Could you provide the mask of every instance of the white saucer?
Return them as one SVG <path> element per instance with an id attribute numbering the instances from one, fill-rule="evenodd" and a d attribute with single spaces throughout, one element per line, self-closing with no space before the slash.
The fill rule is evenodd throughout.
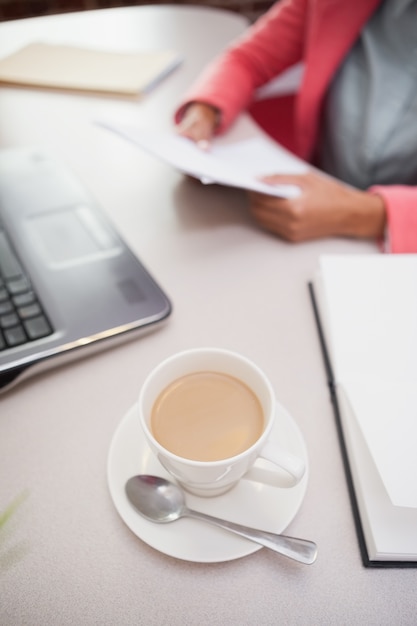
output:
<path id="1" fill-rule="evenodd" d="M 135 511 L 127 499 L 124 488 L 126 482 L 132 475 L 149 474 L 171 478 L 150 450 L 141 431 L 136 404 L 127 413 L 116 430 L 109 450 L 107 472 L 108 484 L 113 502 L 122 519 L 134 534 L 150 546 L 170 556 L 184 560 L 203 563 L 228 561 L 248 555 L 258 550 L 261 546 L 224 530 L 190 518 L 183 518 L 172 523 L 159 524 L 148 521 Z M 300 430 L 288 412 L 278 405 L 276 419 L 271 440 L 277 440 L 279 432 L 279 443 L 306 461 L 306 473 L 298 485 L 291 488 L 281 488 L 258 483 L 243 479 L 233 488 L 221 496 L 205 498 L 187 494 L 186 499 L 188 507 L 222 518 L 270 532 L 282 533 L 298 512 L 304 497 L 308 480 L 308 468 L 306 447 Z"/>

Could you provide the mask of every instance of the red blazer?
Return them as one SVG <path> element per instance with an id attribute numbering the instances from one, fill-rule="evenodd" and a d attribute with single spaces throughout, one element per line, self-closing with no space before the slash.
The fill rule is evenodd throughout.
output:
<path id="1" fill-rule="evenodd" d="M 222 110 L 222 121 L 218 132 L 224 132 L 242 110 L 252 110 L 257 118 L 264 115 L 266 122 L 261 124 L 271 135 L 289 147 L 299 156 L 308 161 L 312 161 L 315 150 L 323 101 L 332 77 L 356 39 L 362 28 L 379 4 L 381 0 L 280 0 L 222 55 L 211 63 L 192 87 L 176 113 L 176 121 L 179 121 L 186 104 L 194 100 L 206 102 Z M 417 252 L 417 188 L 403 185 L 373 187 L 369 190 L 384 197 L 388 217 L 389 247 L 390 252 Z M 302 61 L 305 67 L 302 82 L 294 101 L 283 100 L 292 105 L 290 121 L 287 110 L 285 118 L 280 114 L 282 108 L 277 107 L 277 100 L 253 105 L 255 91 L 293 65 Z M 291 137 L 287 134 L 290 123 Z M 287 133 L 282 134 L 283 126 Z"/>

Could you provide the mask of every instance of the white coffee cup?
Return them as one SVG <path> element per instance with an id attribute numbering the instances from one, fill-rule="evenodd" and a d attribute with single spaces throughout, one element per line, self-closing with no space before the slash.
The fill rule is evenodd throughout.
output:
<path id="1" fill-rule="evenodd" d="M 140 391 L 138 405 L 140 423 L 149 446 L 165 469 L 188 491 L 199 496 L 216 496 L 228 490 L 250 471 L 258 459 L 265 459 L 275 465 L 278 483 L 283 474 L 291 477 L 291 485 L 297 484 L 303 477 L 305 470 L 304 461 L 270 440 L 271 433 L 277 408 L 277 403 L 271 383 L 259 367 L 247 358 L 231 351 L 213 348 L 199 348 L 180 352 L 164 360 L 149 373 Z M 254 392 L 261 405 L 264 419 L 263 429 L 258 439 L 249 447 L 235 456 L 213 461 L 199 461 L 179 456 L 161 445 L 152 432 L 151 423 L 152 410 L 161 392 L 173 382 L 189 374 L 208 371 L 226 374 L 241 381 Z M 288 486 L 287 479 L 282 486 Z"/>

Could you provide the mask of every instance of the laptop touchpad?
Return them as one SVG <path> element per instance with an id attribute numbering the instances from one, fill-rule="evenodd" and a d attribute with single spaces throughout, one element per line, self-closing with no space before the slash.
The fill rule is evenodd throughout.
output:
<path id="1" fill-rule="evenodd" d="M 56 268 L 103 259 L 119 254 L 121 250 L 119 243 L 114 236 L 99 219 L 88 205 L 78 205 L 31 216 L 26 223 L 32 240 L 36 243 L 45 261 Z"/>

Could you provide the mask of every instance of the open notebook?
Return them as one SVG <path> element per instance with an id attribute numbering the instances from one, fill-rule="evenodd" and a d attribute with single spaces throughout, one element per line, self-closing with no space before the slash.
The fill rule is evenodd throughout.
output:
<path id="1" fill-rule="evenodd" d="M 16 52 L 0 60 L 0 82 L 8 84 L 88 91 L 128 95 L 135 95 L 149 90 L 180 64 L 182 58 L 175 52 L 170 50 L 138 51 L 126 53 L 62 45 L 34 42 L 20 49 Z"/>
<path id="2" fill-rule="evenodd" d="M 319 272 L 310 286 L 326 364 L 329 385 L 336 416 L 357 525 L 364 564 L 374 566 L 417 566 L 417 560 L 417 344 L 417 255 L 333 256 L 321 256 Z"/>

